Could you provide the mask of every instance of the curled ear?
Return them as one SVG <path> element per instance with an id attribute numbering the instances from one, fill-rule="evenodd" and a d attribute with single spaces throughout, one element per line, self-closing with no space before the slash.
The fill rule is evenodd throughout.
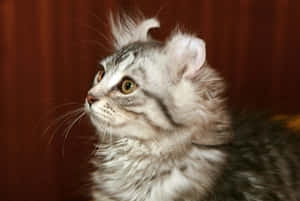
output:
<path id="1" fill-rule="evenodd" d="M 160 23 L 159 22 L 156 18 L 152 18 L 146 19 L 144 17 L 140 17 L 132 18 L 127 15 L 123 13 L 122 14 L 118 14 L 114 15 L 110 14 L 110 26 L 114 41 L 114 44 L 113 44 L 116 49 L 119 49 L 124 46 L 130 43 L 137 41 L 146 41 L 151 39 L 149 32 L 151 29 L 160 27 Z"/>
<path id="2" fill-rule="evenodd" d="M 166 51 L 168 56 L 173 68 L 177 68 L 177 72 L 182 72 L 180 73 L 184 78 L 191 79 L 196 78 L 201 67 L 205 64 L 206 58 L 206 53 L 205 42 L 199 38 L 194 36 L 178 32 L 172 36 L 169 40 L 166 45 Z"/>

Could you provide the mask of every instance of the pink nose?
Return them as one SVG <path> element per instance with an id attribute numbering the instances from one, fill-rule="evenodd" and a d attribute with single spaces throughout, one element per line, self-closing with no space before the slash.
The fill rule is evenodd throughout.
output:
<path id="1" fill-rule="evenodd" d="M 89 94 L 88 93 L 86 100 L 87 98 L 87 101 L 90 106 L 97 101 L 99 100 L 94 96 Z"/>

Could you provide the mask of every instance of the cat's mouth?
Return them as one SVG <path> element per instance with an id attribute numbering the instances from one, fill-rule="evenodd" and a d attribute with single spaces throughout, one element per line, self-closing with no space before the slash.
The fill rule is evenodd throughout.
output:
<path id="1" fill-rule="evenodd" d="M 112 121 L 112 118 L 107 115 L 103 114 L 104 113 L 99 112 L 92 107 L 86 102 L 85 105 L 85 112 L 90 118 L 92 122 L 92 123 L 97 124 L 107 124 Z"/>

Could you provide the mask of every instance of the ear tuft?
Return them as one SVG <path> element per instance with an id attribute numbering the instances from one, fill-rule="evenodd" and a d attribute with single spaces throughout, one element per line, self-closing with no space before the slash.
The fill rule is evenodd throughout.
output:
<path id="1" fill-rule="evenodd" d="M 119 49 L 124 46 L 130 43 L 138 41 L 144 41 L 151 40 L 151 36 L 149 35 L 149 31 L 154 28 L 158 28 L 161 26 L 160 25 L 159 21 L 155 18 L 146 19 L 142 16 L 134 18 L 132 18 L 125 14 L 124 13 L 120 14 L 112 15 L 112 13 L 110 13 L 110 26 L 114 41 L 114 44 L 113 44 L 116 49 Z"/>
<path id="2" fill-rule="evenodd" d="M 205 63 L 206 59 L 206 53 L 205 42 L 202 40 L 194 36 L 177 32 L 177 33 L 173 35 L 169 41 L 168 40 L 166 48 L 167 50 L 167 56 L 168 54 L 170 60 L 172 60 L 174 65 L 175 65 L 179 68 L 178 71 L 181 72 L 179 71 L 184 72 L 183 76 L 188 79 L 192 79 L 197 76 L 200 69 Z M 182 69 L 186 70 L 182 71 Z"/>

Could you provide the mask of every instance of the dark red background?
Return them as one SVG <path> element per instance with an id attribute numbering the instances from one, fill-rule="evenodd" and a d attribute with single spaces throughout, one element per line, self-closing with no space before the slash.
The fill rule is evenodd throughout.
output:
<path id="1" fill-rule="evenodd" d="M 96 69 L 96 63 L 109 52 L 105 41 L 101 35 L 108 35 L 107 20 L 109 10 L 121 7 L 130 12 L 139 7 L 148 17 L 158 14 L 161 21 L 162 29 L 154 33 L 160 38 L 164 38 L 177 23 L 183 24 L 185 29 L 195 33 L 206 41 L 208 50 L 208 60 L 228 81 L 231 106 L 262 110 L 268 110 L 274 113 L 300 113 L 300 95 L 299 91 L 300 75 L 300 0 L 160 0 L 145 1 L 131 0 L 0 0 L 0 115 L 0 200 L 40 201 L 45 200 L 88 200 L 88 174 L 90 170 L 88 163 L 93 147 L 93 131 L 85 119 L 73 129 L 64 146 L 63 128 L 56 130 L 60 122 L 53 123 L 49 130 L 45 130 L 55 118 L 78 106 L 69 105 L 53 110 L 57 106 L 71 102 L 82 103 Z M 52 143 L 48 143 L 55 133 Z"/>

